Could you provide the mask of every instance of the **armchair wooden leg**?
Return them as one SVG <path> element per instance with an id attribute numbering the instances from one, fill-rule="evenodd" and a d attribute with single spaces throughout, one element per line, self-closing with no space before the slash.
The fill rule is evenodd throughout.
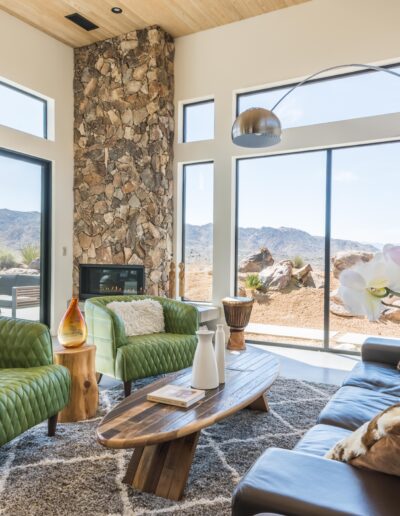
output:
<path id="1" fill-rule="evenodd" d="M 131 394 L 131 390 L 132 382 L 130 381 L 124 381 L 124 389 L 125 397 L 129 396 Z"/>
<path id="2" fill-rule="evenodd" d="M 96 375 L 96 379 L 98 386 L 100 383 L 103 375 L 102 373 L 98 373 L 97 371 Z"/>
<path id="3" fill-rule="evenodd" d="M 56 431 L 57 422 L 58 418 L 58 413 L 48 419 L 48 436 L 52 437 L 55 435 Z"/>

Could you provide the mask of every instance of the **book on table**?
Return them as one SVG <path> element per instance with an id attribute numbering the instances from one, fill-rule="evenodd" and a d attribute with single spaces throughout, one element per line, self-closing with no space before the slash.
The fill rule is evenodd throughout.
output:
<path id="1" fill-rule="evenodd" d="M 205 396 L 205 391 L 188 387 L 184 387 L 176 385 L 170 384 L 162 387 L 152 392 L 147 395 L 147 400 L 150 401 L 172 405 L 187 408 L 194 404 Z"/>

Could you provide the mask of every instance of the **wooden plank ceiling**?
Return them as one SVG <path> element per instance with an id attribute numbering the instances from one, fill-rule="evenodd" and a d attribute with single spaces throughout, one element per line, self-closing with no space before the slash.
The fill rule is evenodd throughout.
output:
<path id="1" fill-rule="evenodd" d="M 79 47 L 151 25 L 159 25 L 173 36 L 178 37 L 252 17 L 279 9 L 303 3 L 310 0 L 0 0 L 0 8 L 14 16 L 73 47 Z M 89 32 L 75 25 L 64 16 L 77 12 L 100 27 Z M 120 7 L 124 11 L 120 14 L 113 14 L 110 7 Z"/>

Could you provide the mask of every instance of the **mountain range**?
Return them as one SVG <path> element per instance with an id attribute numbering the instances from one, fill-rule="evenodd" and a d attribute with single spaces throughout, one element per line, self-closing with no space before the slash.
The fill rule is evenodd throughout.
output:
<path id="1" fill-rule="evenodd" d="M 0 209 L 0 249 L 5 249 L 13 251 L 18 251 L 26 245 L 30 244 L 39 245 L 40 241 L 40 213 L 35 211 L 25 212 L 6 209 Z"/>
<path id="2" fill-rule="evenodd" d="M 249 255 L 256 252 L 263 247 L 267 247 L 276 261 L 293 258 L 299 256 L 307 263 L 317 266 L 322 266 L 324 253 L 324 237 L 312 235 L 304 231 L 294 228 L 283 227 L 277 228 L 267 227 L 259 228 L 239 228 L 238 237 L 239 251 L 238 256 L 240 260 Z M 35 211 L 27 212 L 0 209 L 0 249 L 8 249 L 12 251 L 19 251 L 24 245 L 31 244 L 39 245 L 40 240 L 40 213 Z M 185 258 L 189 262 L 198 261 L 204 263 L 211 263 L 212 257 L 212 236 L 213 224 L 199 225 L 193 225 L 187 224 L 185 238 L 186 254 Z M 376 252 L 380 249 L 375 245 L 350 240 L 338 239 L 331 239 L 331 254 L 333 255 L 340 251 L 351 250 Z"/>
<path id="3" fill-rule="evenodd" d="M 259 228 L 239 228 L 238 235 L 238 255 L 239 261 L 249 255 L 256 252 L 263 247 L 268 248 L 275 260 L 292 259 L 297 256 L 301 257 L 304 262 L 319 267 L 323 266 L 325 240 L 323 236 L 315 236 L 295 228 L 282 227 L 278 228 L 267 227 Z M 188 261 L 211 262 L 213 224 L 199 225 L 186 224 L 185 242 Z M 342 239 L 331 239 L 331 256 L 340 251 L 353 250 L 359 251 L 376 252 L 380 250 L 375 245 Z"/>

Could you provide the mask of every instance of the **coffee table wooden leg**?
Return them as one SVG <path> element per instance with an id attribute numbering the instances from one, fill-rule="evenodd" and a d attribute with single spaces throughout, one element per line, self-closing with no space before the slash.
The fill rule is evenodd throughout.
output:
<path id="1" fill-rule="evenodd" d="M 262 396 L 261 396 L 252 403 L 247 407 L 253 410 L 257 410 L 267 412 L 269 411 L 268 399 L 267 398 L 267 393 L 263 393 Z"/>
<path id="2" fill-rule="evenodd" d="M 139 490 L 155 494 L 162 497 L 174 500 L 180 500 L 184 491 L 197 444 L 200 432 L 196 432 L 187 436 L 164 443 L 135 449 L 128 467 L 124 482 Z"/>

